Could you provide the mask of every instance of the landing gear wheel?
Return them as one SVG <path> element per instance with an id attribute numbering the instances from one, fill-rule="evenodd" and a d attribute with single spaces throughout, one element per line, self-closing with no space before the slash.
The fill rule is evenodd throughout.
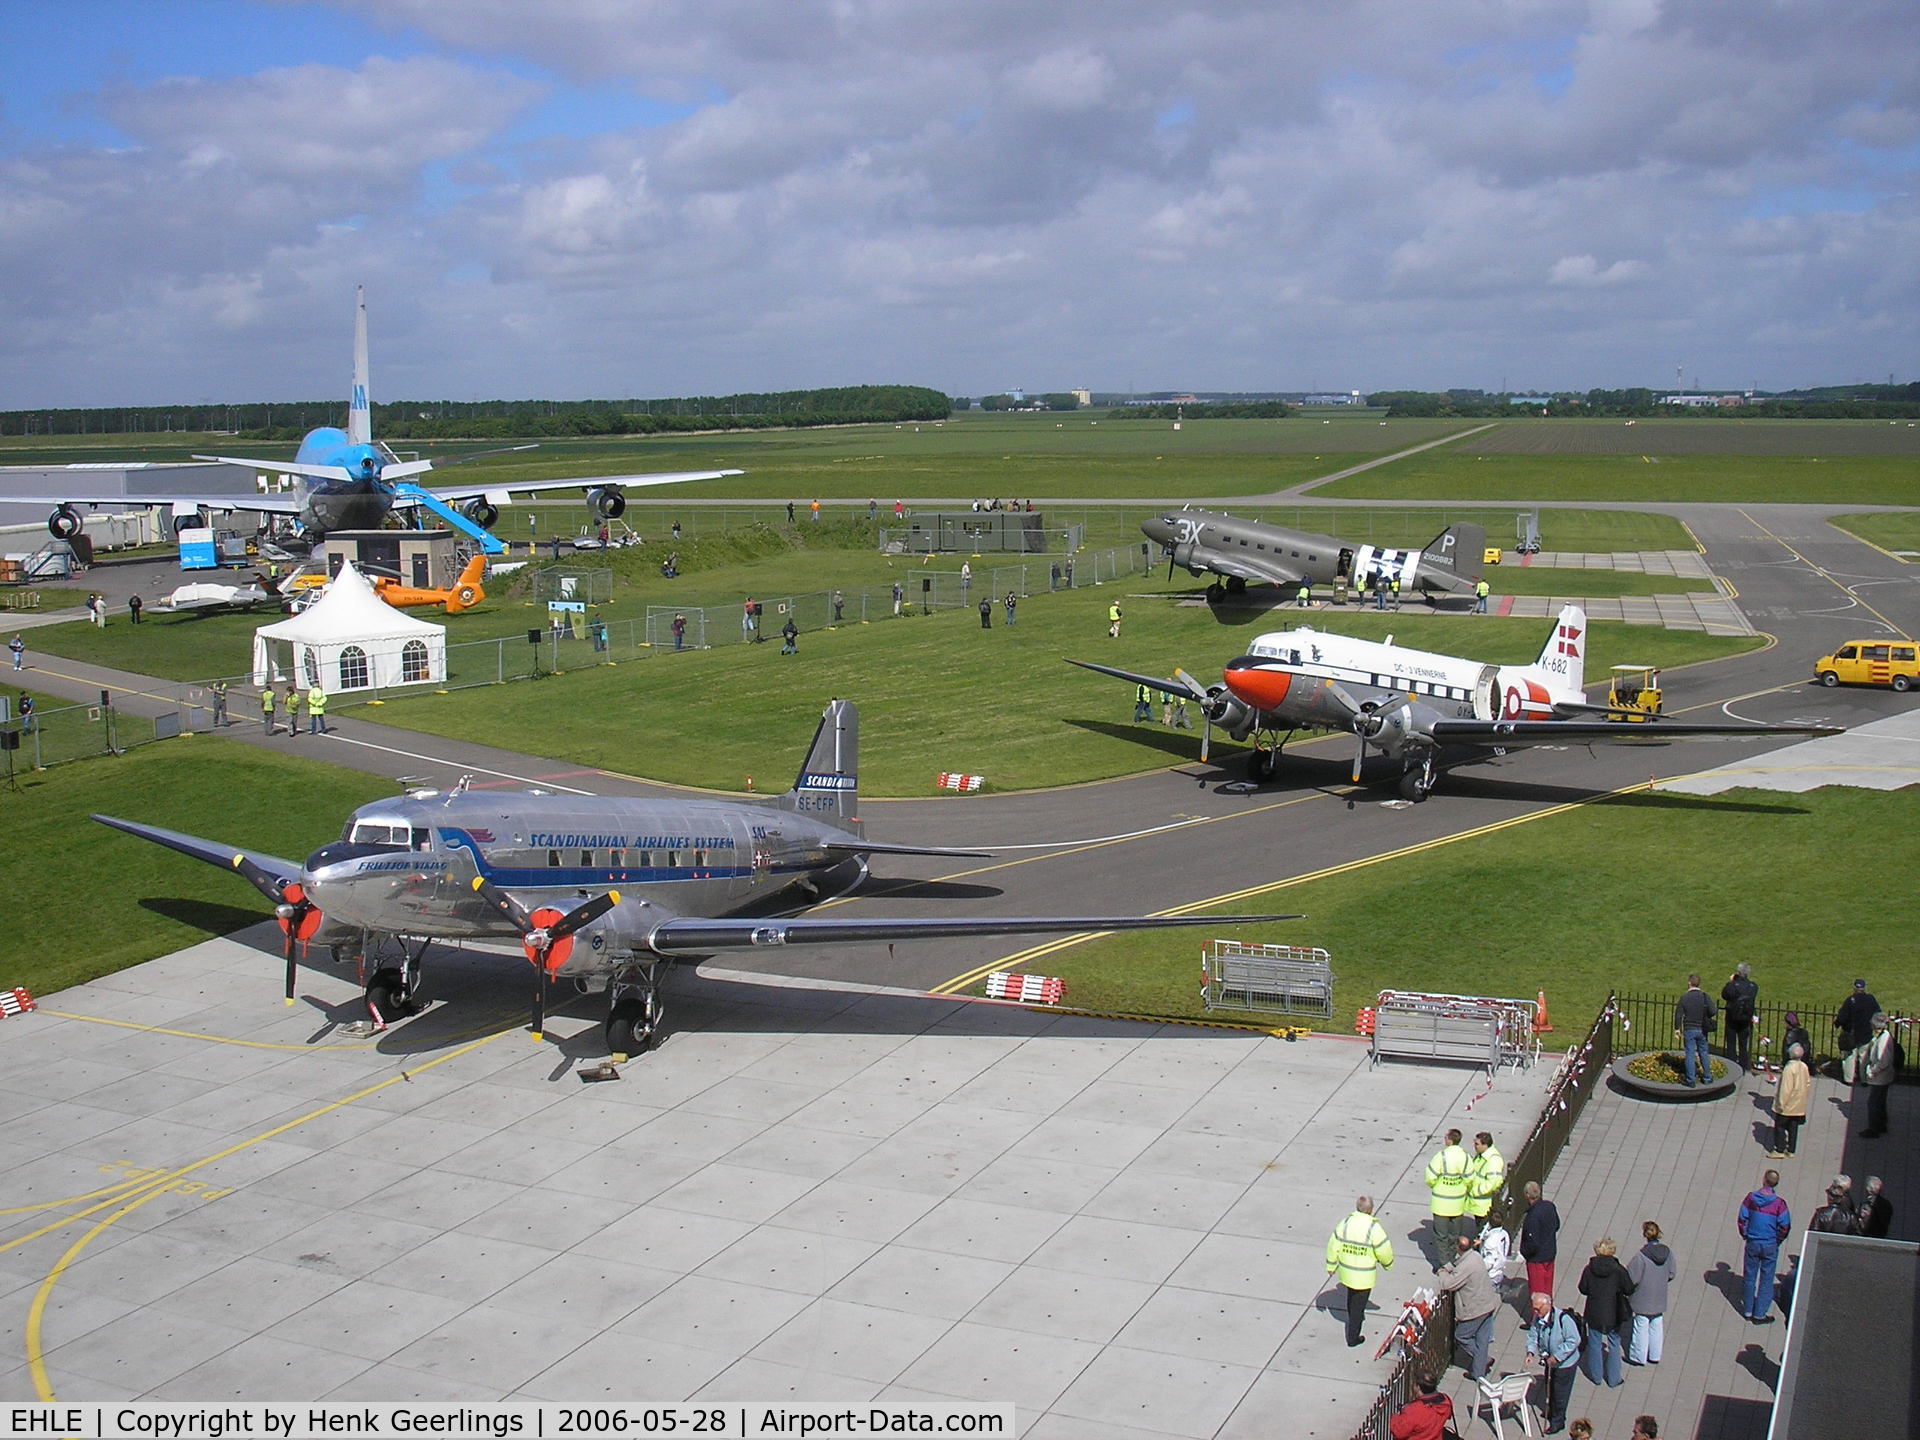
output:
<path id="1" fill-rule="evenodd" d="M 1273 779 L 1277 766 L 1277 755 L 1274 750 L 1264 747 L 1258 747 L 1248 754 L 1248 777 L 1257 784 L 1265 783 Z"/>
<path id="2" fill-rule="evenodd" d="M 1209 604 L 1218 604 L 1224 597 L 1226 593 L 1225 587 L 1217 582 L 1213 582 L 1208 585 L 1206 592 L 1206 598 Z"/>
<path id="3" fill-rule="evenodd" d="M 609 1053 L 616 1056 L 631 1056 L 641 1054 L 652 1048 L 656 1038 L 658 1025 L 657 1011 L 642 1000 L 626 999 L 613 1006 L 605 1023 L 605 1032 Z"/>
<path id="4" fill-rule="evenodd" d="M 1248 585 L 1244 577 L 1232 576 L 1226 580 L 1226 588 L 1228 593 L 1235 596 L 1243 595 Z"/>
<path id="5" fill-rule="evenodd" d="M 1431 792 L 1433 781 L 1420 770 L 1409 770 L 1402 774 L 1399 784 L 1400 793 L 1404 798 L 1415 803 L 1423 802 Z"/>
<path id="6" fill-rule="evenodd" d="M 377 971 L 367 984 L 365 996 L 370 1016 L 376 1011 L 380 1019 L 389 1023 L 406 1018 L 415 1013 L 401 969 L 388 967 Z"/>

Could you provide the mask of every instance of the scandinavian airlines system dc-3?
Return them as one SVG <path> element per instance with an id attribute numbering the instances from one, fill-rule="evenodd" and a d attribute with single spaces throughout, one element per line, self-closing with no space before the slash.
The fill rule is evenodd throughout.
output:
<path id="1" fill-rule="evenodd" d="M 1833 727 L 1801 725 L 1732 725 L 1671 722 L 1624 724 L 1607 720 L 1608 710 L 1587 701 L 1583 688 L 1588 619 L 1580 606 L 1563 607 L 1537 658 L 1528 666 L 1500 666 L 1300 627 L 1259 636 L 1246 653 L 1227 663 L 1222 684 L 1203 687 L 1183 670 L 1165 679 L 1080 660 L 1073 664 L 1197 700 L 1209 727 L 1218 725 L 1237 741 L 1255 737 L 1250 778 L 1270 780 L 1286 738 L 1302 727 L 1346 730 L 1359 740 L 1352 778 L 1357 784 L 1368 747 L 1400 762 L 1400 792 L 1410 800 L 1424 800 L 1436 781 L 1438 753 L 1447 746 L 1504 749 L 1562 743 L 1634 743 L 1840 733 Z"/>
<path id="2" fill-rule="evenodd" d="M 870 854 L 978 856 L 986 852 L 890 844 L 866 840 L 857 813 L 857 711 L 851 701 L 829 703 L 793 789 L 765 801 L 663 800 L 461 790 L 415 794 L 362 806 L 350 816 L 339 841 L 317 849 L 303 864 L 115 817 L 95 815 L 97 821 L 220 867 L 237 870 L 274 903 L 285 934 L 286 996 L 293 1003 L 299 945 L 315 940 L 333 947 L 336 960 L 362 955 L 372 969 L 365 996 L 374 1022 L 411 1013 L 426 942 L 519 936 L 536 973 L 532 1030 L 542 1031 L 548 985 L 557 978 L 608 989 L 607 1048 L 620 1057 L 649 1048 L 661 1024 L 660 965 L 732 949 L 1029 933 L 1069 933 L 1222 924 L 1221 916 L 1045 916 L 816 919 L 787 912 L 852 892 L 866 878 Z M 1298 915 L 1233 916 L 1236 924 L 1262 924 Z"/>
<path id="3" fill-rule="evenodd" d="M 428 492 L 410 484 L 412 478 L 437 467 L 482 457 L 474 455 L 438 462 L 431 459 L 402 461 L 372 436 L 369 398 L 367 326 L 364 286 L 356 289 L 354 376 L 345 429 L 324 426 L 307 432 L 292 463 L 211 455 L 194 458 L 292 477 L 298 481 L 298 489 L 253 495 L 241 493 L 87 494 L 77 488 L 58 495 L 8 497 L 22 501 L 55 505 L 47 527 L 56 538 L 73 538 L 85 527 L 79 507 L 102 508 L 170 507 L 180 523 L 201 523 L 189 517 L 201 512 L 238 511 L 285 517 L 295 522 L 304 539 L 317 539 L 332 531 L 377 529 L 394 509 L 416 509 L 429 499 L 448 507 L 458 506 L 470 524 L 485 529 L 497 521 L 499 507 L 511 504 L 511 494 L 586 489 L 590 512 L 600 521 L 619 517 L 626 508 L 625 490 L 742 474 L 734 469 L 436 487 Z"/>

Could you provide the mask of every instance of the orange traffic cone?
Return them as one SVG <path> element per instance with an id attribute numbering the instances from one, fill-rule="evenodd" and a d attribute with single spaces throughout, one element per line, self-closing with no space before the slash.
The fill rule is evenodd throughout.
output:
<path id="1" fill-rule="evenodd" d="M 1540 1034 L 1552 1032 L 1554 1028 L 1549 1019 L 1544 989 L 1538 992 L 1536 1004 L 1536 1012 L 1533 1027 L 1535 1033 Z"/>

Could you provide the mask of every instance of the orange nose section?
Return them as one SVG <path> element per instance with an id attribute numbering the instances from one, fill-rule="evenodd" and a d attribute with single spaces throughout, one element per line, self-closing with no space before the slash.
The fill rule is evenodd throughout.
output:
<path id="1" fill-rule="evenodd" d="M 1284 701 L 1289 691 L 1293 677 L 1285 671 L 1266 667 L 1256 660 L 1230 662 L 1222 676 L 1229 691 L 1243 703 L 1263 711 L 1273 711 Z"/>

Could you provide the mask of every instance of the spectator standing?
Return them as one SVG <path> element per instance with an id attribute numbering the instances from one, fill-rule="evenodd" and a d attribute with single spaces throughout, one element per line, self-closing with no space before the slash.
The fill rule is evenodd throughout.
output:
<path id="1" fill-rule="evenodd" d="M 1017 595 L 1010 589 L 1004 598 L 1005 625 L 1012 628 L 1016 623 Z"/>
<path id="2" fill-rule="evenodd" d="M 841 623 L 843 619 L 845 601 L 843 591 L 837 588 L 832 593 L 833 623 L 837 625 Z"/>
<path id="3" fill-rule="evenodd" d="M 991 616 L 992 612 L 992 602 L 990 597 L 984 595 L 978 604 L 978 612 L 982 630 L 990 630 L 992 626 Z"/>
<path id="4" fill-rule="evenodd" d="M 670 533 L 673 541 L 677 544 L 681 537 L 682 533 L 681 523 L 676 519 L 672 524 Z"/>
<path id="5" fill-rule="evenodd" d="M 1390 1440 L 1444 1440 L 1454 1434 L 1452 1427 L 1454 1408 L 1451 1398 L 1439 1391 L 1437 1378 L 1431 1371 L 1423 1368 L 1416 1377 L 1417 1393 L 1390 1419 L 1389 1430 Z"/>
<path id="6" fill-rule="evenodd" d="M 1566 1413 L 1573 1391 L 1581 1349 L 1581 1340 L 1577 1322 L 1568 1310 L 1554 1308 L 1550 1295 L 1536 1292 L 1531 1297 L 1533 1319 L 1529 1327 L 1526 1354 L 1539 1357 L 1544 1365 L 1547 1396 L 1547 1424 L 1543 1433 L 1549 1435 L 1561 1433 L 1566 1427 Z"/>
<path id="7" fill-rule="evenodd" d="M 963 595 L 970 591 L 972 576 L 970 562 L 963 561 L 960 576 Z"/>
<path id="8" fill-rule="evenodd" d="M 1560 1218 L 1553 1203 L 1545 1200 L 1538 1182 L 1528 1181 L 1522 1189 L 1527 1206 L 1523 1217 L 1520 1238 L 1520 1252 L 1526 1267 L 1527 1281 L 1530 1293 L 1552 1295 Z"/>
<path id="9" fill-rule="evenodd" d="M 1796 1154 L 1799 1128 L 1806 1116 L 1811 1086 L 1811 1074 L 1805 1060 L 1805 1050 L 1799 1042 L 1787 1046 L 1785 1062 L 1776 1081 L 1776 1094 L 1772 1107 L 1774 1122 L 1773 1147 L 1767 1158 L 1785 1158 Z"/>
<path id="10" fill-rule="evenodd" d="M 896 500 L 893 505 L 893 511 L 896 521 L 904 519 L 906 512 L 902 501 Z"/>
<path id="11" fill-rule="evenodd" d="M 796 514 L 795 503 L 790 500 L 785 504 L 787 521 L 790 525 L 795 522 Z"/>
<path id="12" fill-rule="evenodd" d="M 1064 580 L 1066 588 L 1070 589 L 1074 588 L 1075 561 L 1070 554 L 1064 561 Z"/>
<path id="13" fill-rule="evenodd" d="M 1865 979 L 1855 979 L 1852 992 L 1836 1011 L 1834 1023 L 1841 1060 L 1841 1078 L 1851 1084 L 1862 1083 L 1865 1053 L 1873 1038 L 1872 1017 L 1880 1011 L 1879 1003 L 1868 990 Z"/>
<path id="14" fill-rule="evenodd" d="M 1737 1214 L 1737 1231 L 1744 1241 L 1743 1290 L 1743 1315 L 1752 1324 L 1769 1324 L 1774 1321 L 1770 1312 L 1775 1299 L 1774 1282 L 1779 1252 L 1791 1229 L 1791 1215 L 1785 1200 L 1776 1193 L 1780 1173 L 1770 1169 L 1763 1174 L 1762 1184 L 1744 1199 Z"/>
<path id="15" fill-rule="evenodd" d="M 1326 1247 L 1326 1268 L 1344 1292 L 1346 1344 L 1351 1348 L 1361 1345 L 1364 1314 L 1379 1268 L 1391 1268 L 1394 1259 L 1390 1239 L 1374 1215 L 1374 1203 L 1370 1196 L 1357 1196 L 1354 1210 L 1334 1228 Z"/>
<path id="16" fill-rule="evenodd" d="M 1456 1251 L 1456 1239 L 1465 1233 L 1470 1157 L 1461 1145 L 1462 1135 L 1458 1129 L 1448 1129 L 1442 1147 L 1430 1158 L 1425 1171 L 1425 1181 L 1431 1193 L 1430 1207 L 1432 1262 L 1436 1268 Z"/>
<path id="17" fill-rule="evenodd" d="M 1890 1094 L 1903 1058 L 1900 1046 L 1885 1014 L 1877 1012 L 1872 1018 L 1873 1035 L 1866 1052 L 1865 1078 L 1868 1089 L 1867 1127 L 1859 1134 L 1864 1138 L 1881 1138 L 1888 1130 Z"/>
<path id="18" fill-rule="evenodd" d="M 1476 1383 L 1488 1373 L 1494 1321 L 1500 1303 L 1481 1254 L 1471 1238 L 1463 1235 L 1456 1240 L 1457 1259 L 1438 1270 L 1439 1289 L 1455 1294 L 1455 1343 L 1467 1352 L 1466 1379 Z"/>
<path id="19" fill-rule="evenodd" d="M 142 619 L 143 602 L 141 596 L 135 594 L 129 597 L 128 605 L 132 624 L 140 624 Z"/>
<path id="20" fill-rule="evenodd" d="M 1586 1296 L 1585 1313 L 1588 1330 L 1584 1368 L 1591 1383 L 1617 1387 L 1623 1383 L 1624 1331 L 1633 1319 L 1630 1298 L 1635 1288 L 1626 1268 L 1617 1259 L 1616 1242 L 1609 1236 L 1595 1242 L 1593 1256 L 1584 1269 L 1578 1283 L 1579 1292 Z"/>
<path id="21" fill-rule="evenodd" d="M 676 612 L 671 622 L 670 628 L 673 639 L 673 648 L 677 651 L 683 650 L 687 623 L 684 613 Z"/>
<path id="22" fill-rule="evenodd" d="M 877 518 L 877 499 L 870 498 L 868 504 L 868 518 L 870 523 L 874 522 Z"/>
<path id="23" fill-rule="evenodd" d="M 1726 1048 L 1728 1056 L 1744 1070 L 1751 1069 L 1751 1044 L 1752 1028 L 1756 1012 L 1758 985 L 1750 979 L 1750 965 L 1740 961 L 1721 992 L 1726 1014 Z"/>
<path id="24" fill-rule="evenodd" d="M 1659 1431 L 1657 1419 L 1651 1415 L 1644 1414 L 1636 1417 L 1629 1440 L 1658 1440 Z"/>
<path id="25" fill-rule="evenodd" d="M 1717 1007 L 1701 988 L 1699 975 L 1688 976 L 1688 988 L 1676 1003 L 1674 1015 L 1675 1038 L 1682 1041 L 1685 1048 L 1685 1084 L 1689 1089 L 1702 1082 L 1711 1083 L 1712 1076 L 1707 1037 L 1712 1031 L 1717 1014 Z"/>
<path id="26" fill-rule="evenodd" d="M 797 655 L 797 644 L 798 628 L 793 618 L 790 614 L 784 623 L 781 631 L 783 642 L 781 654 Z"/>
<path id="27" fill-rule="evenodd" d="M 1473 1156 L 1470 1162 L 1467 1199 L 1468 1233 L 1478 1236 L 1485 1227 L 1494 1200 L 1505 1186 L 1506 1168 L 1504 1159 L 1495 1146 L 1490 1131 L 1475 1135 Z"/>
<path id="28" fill-rule="evenodd" d="M 1809 1219 L 1808 1230 L 1814 1232 L 1840 1234 L 1856 1234 L 1856 1215 L 1849 1199 L 1848 1188 L 1836 1182 L 1827 1186 L 1825 1203 L 1817 1209 Z"/>
<path id="29" fill-rule="evenodd" d="M 19 697 L 18 714 L 21 732 L 31 734 L 36 728 L 34 701 L 30 695 L 21 692 Z"/>
<path id="30" fill-rule="evenodd" d="M 1858 1214 L 1859 1234 L 1873 1238 L 1888 1238 L 1893 1210 L 1892 1203 L 1886 1195 L 1882 1178 L 1878 1176 L 1868 1176 L 1865 1182 L 1863 1202 Z"/>
<path id="31" fill-rule="evenodd" d="M 812 501 L 810 506 L 811 514 L 811 518 L 814 523 L 819 523 L 821 512 L 821 506 L 817 498 Z"/>
<path id="32" fill-rule="evenodd" d="M 26 646 L 21 634 L 17 633 L 7 644 L 12 658 L 12 670 L 19 671 L 24 668 L 24 657 Z"/>
<path id="33" fill-rule="evenodd" d="M 228 722 L 227 706 L 228 702 L 228 684 L 224 681 L 216 681 L 209 689 L 213 704 L 211 724 L 214 729 L 224 727 Z"/>
<path id="34" fill-rule="evenodd" d="M 1626 1362 L 1633 1365 L 1659 1364 L 1664 1344 L 1664 1316 L 1667 1305 L 1668 1287 L 1678 1272 L 1671 1248 L 1663 1242 L 1661 1229 L 1656 1221 L 1643 1221 L 1643 1245 L 1626 1267 L 1633 1286 L 1631 1294 L 1632 1324 Z"/>
<path id="35" fill-rule="evenodd" d="M 1802 1023 L 1797 1011 L 1787 1011 L 1784 1017 L 1784 1026 L 1780 1049 L 1783 1060 L 1788 1056 L 1793 1045 L 1801 1045 L 1804 1060 L 1810 1071 L 1814 1068 L 1814 1052 L 1809 1033 Z"/>

